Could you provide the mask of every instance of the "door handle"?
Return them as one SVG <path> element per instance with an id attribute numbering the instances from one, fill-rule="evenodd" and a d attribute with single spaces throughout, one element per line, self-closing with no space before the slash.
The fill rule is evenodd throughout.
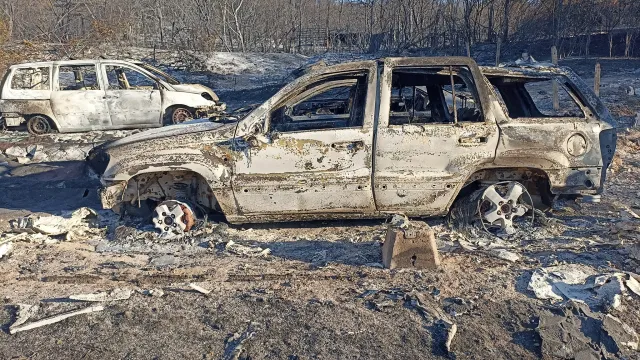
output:
<path id="1" fill-rule="evenodd" d="M 362 141 L 355 141 L 351 142 L 340 142 L 332 143 L 331 146 L 334 149 L 339 150 L 343 150 L 356 151 L 361 149 L 364 148 L 364 142 Z"/>
<path id="2" fill-rule="evenodd" d="M 459 138 L 459 143 L 462 144 L 480 144 L 487 143 L 489 139 L 485 136 L 463 136 Z"/>

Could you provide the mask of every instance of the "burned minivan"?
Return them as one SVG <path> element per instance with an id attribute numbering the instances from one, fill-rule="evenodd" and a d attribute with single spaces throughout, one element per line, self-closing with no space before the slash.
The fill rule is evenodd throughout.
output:
<path id="1" fill-rule="evenodd" d="M 225 110 L 225 106 L 211 89 L 199 84 L 184 84 L 162 71 L 148 64 L 113 60 L 74 60 L 68 61 L 30 63 L 11 66 L 4 77 L 0 89 L 0 120 L 5 127 L 25 126 L 30 133 L 39 135 L 53 131 L 64 132 L 77 132 L 93 130 L 150 128 L 171 124 L 177 124 L 195 117 L 206 117 L 218 115 Z"/>
<path id="2" fill-rule="evenodd" d="M 594 195 L 602 193 L 608 167 L 614 155 L 616 141 L 615 122 L 599 99 L 573 72 L 564 68 L 479 68 L 471 58 L 453 57 L 397 58 L 349 63 L 319 68 L 295 80 L 236 124 L 203 123 L 152 130 L 115 141 L 94 150 L 88 158 L 93 168 L 102 176 L 102 206 L 123 212 L 143 206 L 156 207 L 154 222 L 161 230 L 188 229 L 196 213 L 204 209 L 221 213 L 232 223 L 349 218 L 377 218 L 400 212 L 409 216 L 446 216 L 456 201 L 480 191 L 478 214 L 486 223 L 510 231 L 513 220 L 532 211 L 524 196 L 549 204 L 557 194 Z M 558 84 L 558 107 L 554 103 L 554 84 Z"/>

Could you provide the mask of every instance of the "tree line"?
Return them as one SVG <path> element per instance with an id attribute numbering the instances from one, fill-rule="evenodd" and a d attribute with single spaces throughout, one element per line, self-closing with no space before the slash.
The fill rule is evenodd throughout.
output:
<path id="1" fill-rule="evenodd" d="M 471 55 L 473 45 L 484 43 L 503 44 L 545 41 L 567 51 L 589 55 L 591 38 L 604 35 L 608 38 L 609 56 L 632 56 L 640 24 L 640 1 L 636 0 L 135 0 L 0 0 L 0 41 L 27 41 L 36 43 L 87 44 L 111 43 L 127 46 L 155 47 L 161 49 L 208 51 L 243 51 L 315 53 L 329 51 L 371 52 L 382 51 L 397 53 L 413 49 L 455 49 L 459 53 Z M 625 45 L 619 50 L 614 45 L 621 38 Z"/>

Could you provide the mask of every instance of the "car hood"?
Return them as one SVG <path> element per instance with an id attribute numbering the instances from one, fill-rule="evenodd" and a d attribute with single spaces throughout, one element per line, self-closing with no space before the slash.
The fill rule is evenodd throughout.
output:
<path id="1" fill-rule="evenodd" d="M 217 102 L 219 101 L 219 98 L 215 92 L 211 89 L 203 85 L 199 84 L 180 84 L 176 85 L 171 85 L 176 91 L 183 92 L 199 94 L 205 92 L 211 95 L 212 99 Z"/>
<path id="2" fill-rule="evenodd" d="M 226 124 L 207 121 L 208 122 L 198 122 L 168 126 L 150 130 L 143 131 L 105 144 L 101 146 L 101 150 L 106 150 L 139 142 L 166 138 L 198 133 L 208 131 L 206 132 L 213 131 L 217 134 L 226 134 L 233 133 L 232 129 L 236 127 L 236 123 L 228 123 Z M 226 135 L 223 137 L 231 137 Z"/>

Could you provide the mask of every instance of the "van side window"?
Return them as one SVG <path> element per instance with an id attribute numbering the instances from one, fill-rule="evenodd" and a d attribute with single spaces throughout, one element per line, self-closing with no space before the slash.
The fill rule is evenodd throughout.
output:
<path id="1" fill-rule="evenodd" d="M 60 66 L 59 71 L 59 89 L 62 91 L 95 90 L 101 90 L 97 78 L 96 65 L 68 65 L 66 66 Z"/>
<path id="2" fill-rule="evenodd" d="M 458 122 L 480 122 L 484 121 L 480 107 L 473 78 L 468 68 L 464 67 L 430 67 L 426 68 L 403 68 L 394 70 L 392 76 L 392 84 L 389 114 L 389 125 L 420 124 L 441 124 L 454 123 L 456 114 Z M 453 80 L 453 89 L 451 84 Z"/>
<path id="3" fill-rule="evenodd" d="M 571 96 L 572 90 L 568 84 L 568 80 L 562 76 L 553 78 L 537 78 L 503 77 L 495 76 L 497 77 L 488 77 L 490 81 L 498 91 L 501 99 L 505 105 L 511 118 L 555 118 L 572 117 L 585 118 L 585 115 L 576 100 Z M 559 105 L 558 110 L 554 109 L 553 102 L 553 85 L 557 84 Z"/>
<path id="4" fill-rule="evenodd" d="M 50 69 L 47 67 L 39 67 L 37 68 L 19 68 L 15 70 L 11 82 L 11 88 L 15 90 L 50 90 Z"/>
<path id="5" fill-rule="evenodd" d="M 157 89 L 157 84 L 154 80 L 143 74 L 130 68 L 113 65 L 108 65 L 106 68 L 107 78 L 109 83 L 108 88 L 110 90 L 152 90 Z"/>

